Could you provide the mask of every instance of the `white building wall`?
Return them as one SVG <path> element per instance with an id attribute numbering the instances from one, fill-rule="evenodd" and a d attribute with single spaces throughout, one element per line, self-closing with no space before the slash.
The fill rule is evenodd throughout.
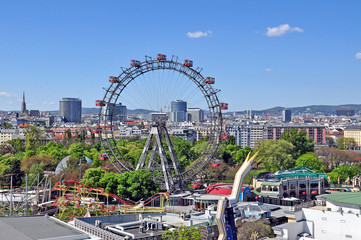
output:
<path id="1" fill-rule="evenodd" d="M 343 213 L 331 211 L 326 211 L 311 209 L 303 209 L 304 218 L 308 221 L 314 222 L 314 233 L 313 238 L 320 240 L 332 240 L 357 239 L 361 239 L 361 230 L 360 232 L 361 224 L 361 216 L 359 215 L 347 213 L 343 212 Z"/>

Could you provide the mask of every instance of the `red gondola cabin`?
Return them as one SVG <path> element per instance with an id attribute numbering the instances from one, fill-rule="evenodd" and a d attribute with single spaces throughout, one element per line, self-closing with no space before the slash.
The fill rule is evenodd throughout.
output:
<path id="1" fill-rule="evenodd" d="M 229 109 L 228 108 L 228 103 L 220 103 L 220 109 L 225 110 Z"/>
<path id="2" fill-rule="evenodd" d="M 120 79 L 117 77 L 113 76 L 109 76 L 109 82 L 113 82 L 111 83 L 116 82 Z"/>
<path id="3" fill-rule="evenodd" d="M 201 184 L 200 181 L 192 181 L 191 183 L 191 187 L 196 188 L 200 188 Z"/>
<path id="4" fill-rule="evenodd" d="M 212 167 L 219 167 L 220 165 L 220 160 L 216 159 L 217 160 L 213 160 L 211 164 Z"/>
<path id="5" fill-rule="evenodd" d="M 94 134 L 98 134 L 101 133 L 101 129 L 102 128 L 98 127 L 97 128 L 92 130 L 91 132 Z"/>
<path id="6" fill-rule="evenodd" d="M 105 102 L 101 100 L 96 100 L 96 106 L 105 106 Z"/>
<path id="7" fill-rule="evenodd" d="M 225 140 L 229 139 L 229 135 L 227 134 L 225 134 L 221 136 L 222 141 L 223 140 Z"/>
<path id="8" fill-rule="evenodd" d="M 157 54 L 157 60 L 164 61 L 166 60 L 166 55 L 162 54 Z"/>
<path id="9" fill-rule="evenodd" d="M 206 77 L 206 81 L 204 81 L 208 84 L 214 84 L 215 82 L 215 78 L 211 77 Z"/>
<path id="10" fill-rule="evenodd" d="M 99 160 L 107 160 L 108 158 L 106 154 L 104 153 L 103 153 L 99 155 Z"/>
<path id="11" fill-rule="evenodd" d="M 136 60 L 131 60 L 131 66 L 138 67 L 140 67 L 140 61 Z"/>
<path id="12" fill-rule="evenodd" d="M 193 67 L 193 61 L 188 59 L 187 59 L 185 60 L 184 61 L 184 66 L 189 67 Z"/>

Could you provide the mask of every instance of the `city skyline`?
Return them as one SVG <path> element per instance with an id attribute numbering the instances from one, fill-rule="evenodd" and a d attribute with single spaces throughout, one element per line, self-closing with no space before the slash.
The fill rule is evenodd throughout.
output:
<path id="1" fill-rule="evenodd" d="M 240 2 L 232 1 L 228 4 L 212 1 L 193 1 L 191 10 L 186 2 L 178 3 L 120 3 L 113 1 L 105 3 L 88 2 L 86 6 L 80 2 L 63 1 L 59 3 L 51 2 L 37 4 L 22 1 L 0 3 L 3 12 L 0 17 L 0 81 L 0 109 L 5 111 L 12 110 L 20 110 L 22 99 L 22 91 L 26 93 L 27 109 L 37 109 L 45 111 L 58 109 L 59 100 L 64 97 L 82 98 L 84 107 L 94 107 L 95 99 L 102 99 L 104 92 L 102 88 L 108 86 L 107 76 L 120 74 L 120 67 L 128 67 L 131 59 L 143 60 L 145 55 L 155 57 L 157 53 L 179 56 L 179 61 L 190 59 L 194 61 L 194 66 L 203 68 L 202 75 L 215 77 L 216 81 L 214 87 L 222 90 L 219 94 L 220 101 L 229 102 L 229 111 L 268 109 L 276 106 L 293 107 L 320 104 L 329 105 L 352 104 L 360 103 L 357 92 L 361 85 L 359 78 L 361 71 L 361 32 L 357 31 L 361 26 L 358 13 L 361 3 L 355 2 L 340 3 L 335 1 L 327 1 L 292 3 L 287 1 L 267 2 Z"/>

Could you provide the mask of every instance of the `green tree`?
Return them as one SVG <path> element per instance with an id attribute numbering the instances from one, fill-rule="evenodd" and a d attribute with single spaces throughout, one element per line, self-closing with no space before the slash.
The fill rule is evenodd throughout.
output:
<path id="1" fill-rule="evenodd" d="M 20 138 L 16 139 L 17 140 L 13 139 L 6 142 L 11 145 L 14 153 L 20 152 L 24 151 L 24 144 Z"/>
<path id="2" fill-rule="evenodd" d="M 323 164 L 323 163 L 322 159 L 319 159 L 316 153 L 308 153 L 301 155 L 296 161 L 296 167 L 299 166 L 304 166 L 308 168 L 317 172 L 324 172 L 325 168 L 325 167 Z"/>
<path id="3" fill-rule="evenodd" d="M 82 183 L 84 183 L 86 185 L 93 187 L 101 187 L 100 181 L 103 177 L 105 175 L 105 171 L 103 170 L 99 167 L 100 168 L 91 168 L 86 170 L 85 173 L 82 178 Z"/>
<path id="4" fill-rule="evenodd" d="M 79 136 L 80 137 L 80 141 L 83 142 L 84 142 L 86 137 L 84 136 L 86 136 L 84 128 L 82 131 L 81 129 L 81 132 Z"/>
<path id="5" fill-rule="evenodd" d="M 348 178 L 351 179 L 355 176 L 361 174 L 361 170 L 356 166 L 351 166 L 344 164 L 345 165 L 341 165 L 336 168 L 330 173 L 328 175 L 333 183 L 340 180 L 341 182 L 347 180 Z"/>
<path id="6" fill-rule="evenodd" d="M 251 148 L 247 146 L 245 147 L 244 148 L 237 151 L 235 157 L 235 161 L 238 163 L 242 163 L 246 158 L 249 152 L 251 152 Z"/>
<path id="7" fill-rule="evenodd" d="M 326 136 L 326 145 L 330 147 L 336 147 L 337 146 L 335 141 L 333 137 L 329 136 Z"/>
<path id="8" fill-rule="evenodd" d="M 231 135 L 230 135 L 228 139 L 226 140 L 226 144 L 229 145 L 229 144 L 234 145 L 236 145 L 236 140 L 235 136 Z"/>
<path id="9" fill-rule="evenodd" d="M 280 170 L 287 169 L 294 167 L 296 162 L 293 157 L 294 150 L 294 146 L 290 143 L 284 140 L 277 140 L 279 141 L 271 140 L 261 142 L 258 148 L 259 153 L 258 154 L 258 158 L 261 159 L 261 163 L 267 171 L 276 171 Z"/>
<path id="10" fill-rule="evenodd" d="M 236 159 L 237 151 L 241 150 L 242 148 L 238 145 L 234 145 L 230 144 L 221 150 L 221 158 L 225 161 L 223 162 L 230 163 L 237 162 Z"/>
<path id="11" fill-rule="evenodd" d="M 13 187 L 20 187 L 22 183 L 22 177 L 24 176 L 24 172 L 21 169 L 21 163 L 20 159 L 13 158 L 10 164 L 10 168 L 8 168 L 4 171 L 4 175 L 9 175 L 4 179 L 6 184 L 10 186 L 11 180 L 11 174 L 13 177 Z"/>
<path id="12" fill-rule="evenodd" d="M 200 234 L 197 228 L 193 227 L 188 228 L 182 225 L 182 226 L 177 229 L 176 231 L 172 231 L 168 230 L 162 235 L 162 239 L 169 240 L 200 240 L 202 239 Z"/>
<path id="13" fill-rule="evenodd" d="M 302 155 L 303 154 L 310 152 L 314 152 L 314 144 L 312 139 L 308 136 L 306 131 L 304 130 L 299 130 L 295 128 L 292 128 L 292 129 L 281 134 L 280 139 L 280 140 L 284 140 L 291 143 L 294 147 L 294 152 L 293 157 L 296 159 Z"/>
<path id="14" fill-rule="evenodd" d="M 89 150 L 87 146 L 85 144 L 81 143 L 74 143 L 70 145 L 68 150 L 68 154 L 73 156 L 77 158 L 79 158 L 83 156 L 85 150 Z"/>
<path id="15" fill-rule="evenodd" d="M 145 199 L 150 196 L 160 191 L 159 185 L 152 180 L 152 173 L 147 171 L 146 169 L 140 169 L 138 170 L 124 173 L 119 176 L 119 185 L 117 191 L 119 196 L 121 196 L 124 198 L 128 198 L 136 201 L 141 199 Z"/>
<path id="16" fill-rule="evenodd" d="M 107 172 L 109 173 L 105 173 L 101 179 L 99 181 L 99 186 L 105 189 L 105 192 L 115 194 L 117 194 L 117 191 L 119 183 L 119 178 L 120 174 L 116 174 L 112 172 Z"/>
<path id="17" fill-rule="evenodd" d="M 40 146 L 43 139 L 43 135 L 44 131 L 40 128 L 35 125 L 32 125 L 32 126 L 25 128 L 25 134 L 26 150 L 32 150 L 36 151 L 36 149 Z"/>
<path id="18" fill-rule="evenodd" d="M 357 145 L 355 140 L 354 138 L 340 137 L 341 138 L 337 139 L 337 144 L 338 148 L 342 150 L 345 149 L 354 149 L 356 146 Z"/>

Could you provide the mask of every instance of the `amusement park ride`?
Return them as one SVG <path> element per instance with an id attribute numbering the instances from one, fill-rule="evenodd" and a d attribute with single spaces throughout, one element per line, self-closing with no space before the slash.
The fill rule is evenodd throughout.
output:
<path id="1" fill-rule="evenodd" d="M 101 132 L 98 136 L 104 150 L 104 154 L 119 172 L 130 171 L 144 168 L 150 171 L 157 171 L 162 175 L 154 179 L 165 189 L 170 193 L 178 192 L 186 189 L 187 183 L 195 179 L 208 166 L 218 167 L 220 163 L 213 163 L 214 157 L 221 140 L 226 138 L 222 134 L 222 115 L 221 110 L 228 110 L 228 104 L 223 102 L 219 102 L 217 95 L 218 90 L 212 87 L 215 82 L 215 78 L 211 77 L 203 77 L 201 73 L 201 68 L 193 69 L 193 61 L 187 59 L 182 63 L 178 62 L 178 58 L 173 56 L 169 61 L 166 55 L 162 54 L 157 54 L 156 60 L 146 55 L 145 61 L 131 60 L 129 69 L 122 69 L 122 73 L 118 76 L 110 76 L 109 79 L 110 84 L 102 100 L 96 100 L 96 106 L 100 106 L 99 115 L 99 126 L 112 126 L 114 107 L 120 97 L 124 96 L 124 91 L 131 82 L 137 82 L 145 73 L 167 70 L 171 72 L 177 72 L 192 82 L 203 96 L 208 106 L 209 113 L 208 116 L 209 136 L 206 147 L 202 155 L 196 160 L 192 166 L 184 171 L 181 169 L 166 127 L 167 118 L 157 118 L 153 120 L 148 138 L 137 166 L 135 167 L 125 161 L 116 144 L 112 128 L 107 129 L 103 128 Z M 166 152 L 170 152 L 170 160 L 167 159 Z M 167 144 L 167 148 L 163 147 L 163 142 Z"/>
<path id="2" fill-rule="evenodd" d="M 237 172 L 235 176 L 232 191 L 230 197 L 225 197 L 219 200 L 218 201 L 216 220 L 219 232 L 218 240 L 237 240 L 237 233 L 235 224 L 234 213 L 233 209 L 238 201 L 240 196 L 241 190 L 241 186 L 243 185 L 243 181 L 245 177 L 249 172 L 258 162 L 255 162 L 255 159 L 258 153 L 256 153 L 250 158 L 250 152 L 242 165 Z"/>
<path id="3" fill-rule="evenodd" d="M 116 213 L 120 214 L 143 213 L 149 213 L 164 212 L 166 204 L 169 198 L 169 194 L 166 192 L 161 192 L 157 193 L 145 200 L 136 202 L 128 199 L 123 199 L 114 194 L 105 193 L 104 188 L 94 187 L 90 187 L 73 180 L 69 180 L 63 182 L 59 181 L 54 185 L 53 189 L 58 191 L 58 196 L 52 204 L 53 206 L 57 206 L 59 209 L 58 214 L 58 218 L 63 219 L 70 217 L 81 217 L 86 214 L 90 215 L 90 213 L 97 215 L 101 213 Z"/>

